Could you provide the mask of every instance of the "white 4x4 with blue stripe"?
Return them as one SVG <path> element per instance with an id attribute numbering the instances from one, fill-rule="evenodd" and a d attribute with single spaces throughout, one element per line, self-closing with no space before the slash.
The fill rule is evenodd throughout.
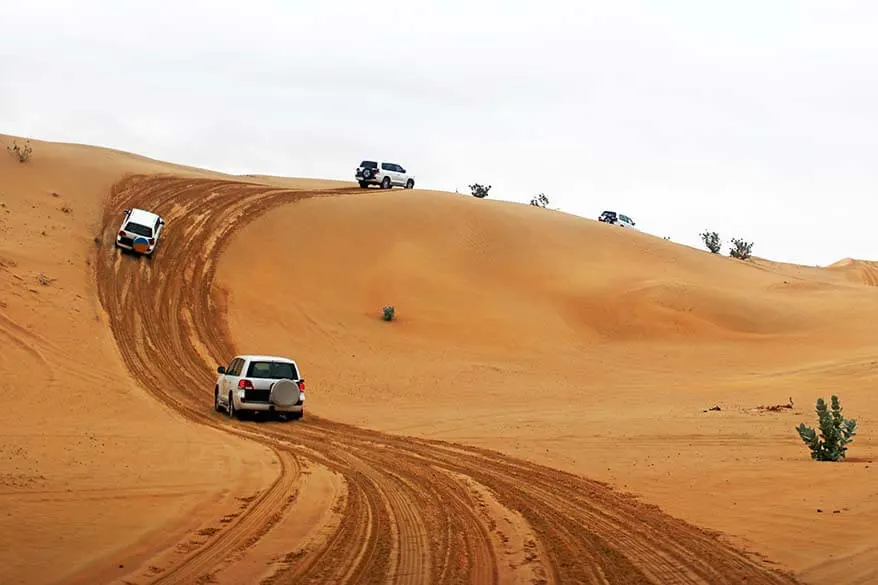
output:
<path id="1" fill-rule="evenodd" d="M 142 209 L 133 208 L 124 210 L 124 215 L 115 242 L 116 247 L 134 251 L 141 254 L 150 255 L 154 252 L 165 223 L 164 219 L 154 213 Z"/>
<path id="2" fill-rule="evenodd" d="M 296 362 L 284 357 L 260 355 L 241 355 L 235 357 L 227 367 L 220 366 L 216 369 L 219 374 L 215 385 L 214 398 L 214 407 L 216 411 L 225 411 L 231 419 L 238 417 L 241 412 L 246 411 L 280 415 L 286 419 L 300 419 L 304 412 L 305 386 Z"/>

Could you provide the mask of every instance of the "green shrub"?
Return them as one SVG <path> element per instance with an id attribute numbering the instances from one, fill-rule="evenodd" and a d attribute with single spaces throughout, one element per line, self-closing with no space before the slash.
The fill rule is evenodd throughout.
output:
<path id="1" fill-rule="evenodd" d="M 476 183 L 475 184 L 469 185 L 469 187 L 473 196 L 479 198 L 483 198 L 487 197 L 489 192 L 491 188 L 491 185 L 486 186 Z"/>
<path id="2" fill-rule="evenodd" d="M 549 203 L 549 199 L 544 193 L 540 193 L 532 198 L 530 202 L 530 206 L 536 206 L 545 208 Z"/>
<path id="3" fill-rule="evenodd" d="M 32 151 L 29 141 L 26 141 L 24 147 L 19 146 L 16 141 L 13 141 L 13 146 L 7 146 L 7 149 L 11 154 L 17 158 L 20 163 L 24 163 L 28 161 L 31 155 Z"/>
<path id="4" fill-rule="evenodd" d="M 842 408 L 836 395 L 831 395 L 831 413 L 823 398 L 817 398 L 816 407 L 819 423 L 820 437 L 815 430 L 801 423 L 796 428 L 801 438 L 811 451 L 811 458 L 818 461 L 839 461 L 844 459 L 846 455 L 847 445 L 852 442 L 852 438 L 856 433 L 857 421 L 852 419 L 845 419 L 842 415 Z"/>
<path id="5" fill-rule="evenodd" d="M 734 247 L 730 249 L 729 256 L 743 260 L 750 258 L 753 244 L 752 242 L 747 242 L 736 238 L 731 240 Z"/>
<path id="6" fill-rule="evenodd" d="M 716 254 L 721 250 L 722 242 L 717 232 L 710 232 L 706 231 L 700 234 L 700 235 L 705 245 L 710 252 Z"/>
<path id="7" fill-rule="evenodd" d="M 395 316 L 395 310 L 393 306 L 385 306 L 383 309 L 383 319 L 386 321 L 392 321 Z"/>

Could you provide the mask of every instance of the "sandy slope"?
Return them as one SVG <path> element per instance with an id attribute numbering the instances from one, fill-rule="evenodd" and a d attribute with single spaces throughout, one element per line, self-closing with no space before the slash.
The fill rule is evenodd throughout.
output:
<path id="1" fill-rule="evenodd" d="M 303 365 L 310 387 L 309 412 L 386 431 L 441 438 L 495 449 L 608 482 L 635 493 L 678 517 L 727 533 L 737 543 L 764 554 L 813 583 L 874 583 L 878 578 L 878 534 L 873 530 L 878 511 L 872 429 L 878 421 L 878 399 L 873 391 L 878 372 L 878 292 L 870 263 L 851 262 L 825 269 L 758 260 L 745 263 L 548 210 L 439 193 L 370 191 L 354 197 L 312 198 L 267 214 L 242 230 L 223 257 L 217 277 L 226 292 L 231 333 L 243 350 L 294 355 Z M 838 391 L 849 416 L 859 418 L 862 430 L 845 465 L 812 463 L 793 428 L 800 420 L 815 425 L 814 399 Z M 399 320 L 389 325 L 379 318 L 383 304 L 395 305 Z M 792 397 L 794 410 L 755 412 L 755 406 L 785 403 Z M 703 412 L 718 403 L 723 410 Z"/>
<path id="2" fill-rule="evenodd" d="M 228 517 L 204 527 L 180 554 L 155 558 L 156 571 L 134 576 L 152 583 L 232 582 L 249 567 L 258 582 L 445 584 L 462 583 L 637 583 L 685 584 L 792 583 L 791 579 L 718 540 L 716 536 L 588 479 L 485 450 L 412 437 L 396 437 L 309 415 L 294 424 L 234 420 L 211 409 L 212 364 L 227 362 L 240 346 L 228 331 L 226 304 L 215 285 L 217 268 L 225 264 L 223 252 L 235 234 L 273 209 L 313 198 L 362 196 L 358 188 L 304 190 L 238 182 L 135 175 L 112 186 L 95 265 L 99 297 L 129 371 L 156 397 L 190 420 L 260 441 L 276 453 L 281 464 L 278 480 Z M 113 240 L 115 208 L 148 204 L 169 219 L 161 259 L 123 258 L 104 244 Z"/>
<path id="3" fill-rule="evenodd" d="M 77 572 L 87 584 L 95 571 L 106 576 L 129 571 L 150 553 L 174 538 L 185 538 L 192 526 L 234 503 L 234 497 L 251 495 L 275 479 L 277 472 L 273 454 L 262 446 L 211 430 L 182 424 L 182 418 L 152 400 L 133 380 L 122 363 L 96 295 L 93 267 L 104 202 L 111 184 L 127 172 L 181 172 L 201 177 L 206 174 L 113 151 L 32 141 L 33 159 L 21 165 L 5 152 L 9 137 L 0 136 L 0 345 L 0 373 L 4 381 L 4 407 L 0 413 L 0 583 L 49 583 Z"/>
<path id="4" fill-rule="evenodd" d="M 277 177 L 232 178 L 97 148 L 34 142 L 34 159 L 25 166 L 0 156 L 0 333 L 5 341 L 0 364 L 13 397 L 3 415 L 0 581 L 6 582 L 145 583 L 241 582 L 484 583 L 789 583 L 787 579 L 695 527 L 567 470 L 616 484 L 686 520 L 721 530 L 817 583 L 865 583 L 874 578 L 876 496 L 868 463 L 875 446 L 864 431 L 846 464 L 834 467 L 846 491 L 818 476 L 790 427 L 812 419 L 813 398 L 843 381 L 845 406 L 867 429 L 874 424 L 874 314 L 878 308 L 866 265 L 824 270 L 761 261 L 746 265 L 546 210 L 421 191 L 387 193 Z M 292 424 L 233 421 L 211 409 L 212 367 L 238 350 L 295 354 L 309 382 L 306 420 Z M 118 209 L 133 204 L 154 208 L 170 219 L 159 255 L 151 261 L 121 255 L 111 248 Z M 494 448 L 537 464 L 468 447 L 378 433 L 346 423 Z M 797 412 L 752 413 L 758 403 L 783 402 L 793 395 Z M 382 304 L 396 304 L 400 321 L 388 325 L 378 318 Z M 722 412 L 701 412 L 719 402 Z"/>

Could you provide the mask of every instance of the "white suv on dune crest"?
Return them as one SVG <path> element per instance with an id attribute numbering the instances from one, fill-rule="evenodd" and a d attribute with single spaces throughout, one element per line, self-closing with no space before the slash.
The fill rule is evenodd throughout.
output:
<path id="1" fill-rule="evenodd" d="M 361 188 L 368 188 L 369 185 L 378 185 L 383 189 L 390 189 L 394 186 L 401 186 L 407 189 L 413 189 L 415 183 L 414 176 L 410 174 L 401 166 L 395 163 L 363 160 L 357 168 L 355 173 L 355 177 Z"/>
<path id="2" fill-rule="evenodd" d="M 598 219 L 598 221 L 639 231 L 633 219 L 624 214 L 613 211 L 603 211 Z"/>
<path id="3" fill-rule="evenodd" d="M 259 412 L 282 415 L 286 419 L 301 419 L 304 413 L 305 385 L 295 361 L 284 357 L 260 355 L 241 355 L 235 357 L 227 367 L 220 366 L 216 369 L 219 374 L 215 385 L 214 398 L 214 407 L 216 411 L 224 411 L 232 418 L 236 418 L 242 411 Z"/>

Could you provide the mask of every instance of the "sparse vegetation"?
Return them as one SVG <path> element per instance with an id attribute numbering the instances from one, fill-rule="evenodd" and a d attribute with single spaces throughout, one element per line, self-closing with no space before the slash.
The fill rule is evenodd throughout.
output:
<path id="1" fill-rule="evenodd" d="M 843 417 L 839 400 L 836 395 L 831 395 L 831 413 L 822 397 L 818 398 L 816 404 L 820 433 L 819 438 L 815 430 L 800 422 L 796 429 L 803 442 L 807 445 L 811 452 L 811 458 L 818 461 L 831 461 L 836 462 L 844 459 L 846 455 L 847 445 L 852 442 L 852 438 L 856 433 L 857 422 L 853 419 L 847 419 Z"/>
<path id="2" fill-rule="evenodd" d="M 731 241 L 732 241 L 733 246 L 730 250 L 729 255 L 732 257 L 743 260 L 750 258 L 753 244 L 752 242 L 748 242 L 734 237 Z"/>
<path id="3" fill-rule="evenodd" d="M 706 231 L 700 234 L 700 235 L 705 245 L 710 252 L 714 254 L 718 254 L 722 246 L 722 242 L 717 232 L 710 232 Z"/>
<path id="4" fill-rule="evenodd" d="M 469 187 L 473 196 L 479 198 L 483 198 L 487 197 L 492 186 L 490 185 L 486 186 L 476 183 L 475 184 L 469 185 Z"/>
<path id="5" fill-rule="evenodd" d="M 794 406 L 794 402 L 791 396 L 790 398 L 789 396 L 788 403 L 783 404 L 765 405 L 761 405 L 751 410 L 757 411 L 766 412 L 779 412 L 785 409 L 793 410 Z"/>
<path id="6" fill-rule="evenodd" d="M 383 319 L 386 321 L 392 321 L 395 317 L 395 310 L 393 306 L 385 306 L 383 309 Z"/>
<path id="7" fill-rule="evenodd" d="M 540 193 L 532 198 L 530 201 L 530 205 L 533 206 L 541 207 L 545 208 L 549 203 L 549 199 L 544 193 Z"/>
<path id="8" fill-rule="evenodd" d="M 26 141 L 24 147 L 18 145 L 17 141 L 13 141 L 12 146 L 7 146 L 7 150 L 14 156 L 17 158 L 20 163 L 25 163 L 30 159 L 32 152 L 32 148 L 30 145 L 29 141 Z"/>

